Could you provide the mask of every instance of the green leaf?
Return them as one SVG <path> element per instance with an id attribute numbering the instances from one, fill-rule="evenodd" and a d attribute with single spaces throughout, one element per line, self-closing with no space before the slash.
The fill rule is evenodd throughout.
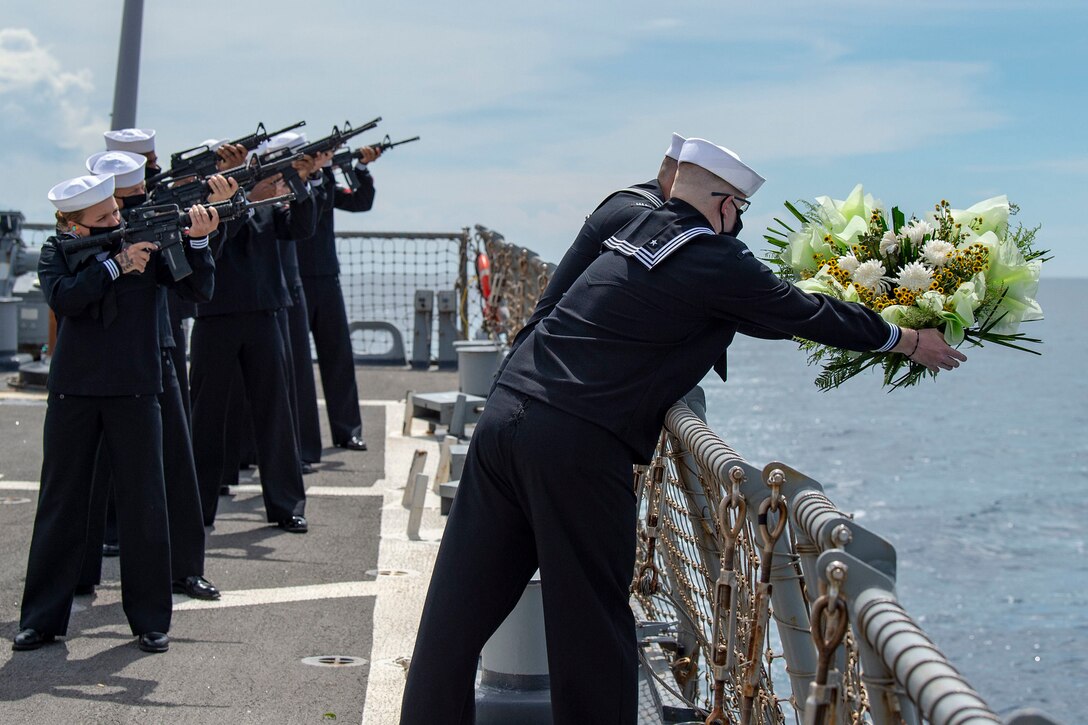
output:
<path id="1" fill-rule="evenodd" d="M 809 221 L 802 213 L 798 211 L 796 207 L 792 204 L 787 201 L 783 203 L 787 209 L 803 224 Z"/>
<path id="2" fill-rule="evenodd" d="M 906 223 L 905 216 L 901 210 L 897 207 L 893 207 L 892 211 L 893 229 L 894 234 L 898 234 L 900 230 Z"/>
<path id="3" fill-rule="evenodd" d="M 790 232 L 794 232 L 794 230 L 790 227 L 783 221 L 775 216 L 774 221 L 776 222 L 786 229 L 786 230 Z"/>

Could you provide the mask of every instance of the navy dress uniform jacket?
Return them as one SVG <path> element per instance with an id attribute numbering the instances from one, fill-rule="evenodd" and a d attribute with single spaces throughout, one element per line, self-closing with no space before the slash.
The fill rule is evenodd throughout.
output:
<path id="1" fill-rule="evenodd" d="M 497 382 L 608 430 L 632 449 L 636 462 L 648 463 L 668 408 L 703 378 L 742 327 L 754 326 L 855 351 L 889 349 L 898 342 L 898 329 L 864 306 L 806 293 L 781 280 L 737 238 L 712 233 L 701 213 L 682 200 L 676 199 L 634 221 L 611 239 L 650 258 L 651 243 L 666 251 L 649 266 L 638 257 L 614 251 L 602 254 L 584 270 L 549 316 L 542 320 L 512 355 Z M 669 250 L 668 243 L 702 227 L 707 233 L 696 233 Z"/>
<path id="2" fill-rule="evenodd" d="M 160 322 L 158 300 L 160 285 L 175 286 L 182 283 L 202 299 L 210 299 L 214 286 L 214 263 L 206 247 L 195 251 L 185 244 L 193 275 L 175 283 L 159 254 L 153 254 L 145 273 L 123 274 L 112 280 L 110 267 L 101 260 L 95 260 L 70 274 L 63 252 L 52 237 L 43 247 L 39 262 L 39 282 L 46 300 L 57 316 L 58 334 L 47 385 L 50 391 L 73 395 L 101 396 L 155 394 L 161 392 L 161 371 L 159 365 Z M 126 361 L 125 375 L 118 375 L 118 358 Z M 113 252 L 105 252 L 98 256 L 107 258 Z"/>
<path id="3" fill-rule="evenodd" d="M 340 272 L 334 236 L 334 209 L 352 212 L 365 212 L 372 208 L 375 196 L 375 189 L 373 177 L 365 166 L 357 165 L 356 172 L 359 182 L 359 188 L 353 192 L 337 185 L 331 169 L 323 169 L 323 187 L 318 197 L 320 207 L 313 237 L 307 244 L 299 245 L 297 252 L 300 276 L 305 277 L 336 276 Z"/>
<path id="4" fill-rule="evenodd" d="M 605 198 L 586 219 L 574 241 L 562 259 L 537 303 L 533 313 L 525 325 L 517 334 L 511 346 L 512 350 L 517 348 L 540 321 L 548 316 L 574 282 L 601 252 L 603 242 L 641 214 L 661 206 L 664 200 L 659 183 L 655 179 L 614 192 Z"/>

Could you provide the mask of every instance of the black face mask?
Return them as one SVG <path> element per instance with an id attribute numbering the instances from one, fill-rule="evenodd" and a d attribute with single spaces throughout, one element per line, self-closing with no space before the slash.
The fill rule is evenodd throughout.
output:
<path id="1" fill-rule="evenodd" d="M 161 172 L 161 167 L 157 166 L 158 165 L 153 166 L 149 164 L 145 166 L 145 180 L 150 178 L 156 175 Z"/>
<path id="2" fill-rule="evenodd" d="M 123 223 L 108 227 L 97 227 L 87 226 L 91 236 L 102 234 L 105 234 L 114 231 L 123 227 Z"/>
<path id="3" fill-rule="evenodd" d="M 147 193 L 131 195 L 130 196 L 117 198 L 120 203 L 120 208 L 125 209 L 130 209 L 141 205 L 147 201 Z"/>
<path id="4" fill-rule="evenodd" d="M 725 229 L 724 216 L 719 206 L 720 224 L 722 230 L 722 234 L 734 237 L 734 238 L 738 237 L 740 232 L 743 228 L 742 213 L 738 211 L 736 215 L 736 219 L 733 229 L 726 231 Z"/>
<path id="5" fill-rule="evenodd" d="M 738 237 L 743 227 L 743 222 L 742 215 L 738 213 L 735 224 L 733 229 L 729 232 L 730 236 Z"/>

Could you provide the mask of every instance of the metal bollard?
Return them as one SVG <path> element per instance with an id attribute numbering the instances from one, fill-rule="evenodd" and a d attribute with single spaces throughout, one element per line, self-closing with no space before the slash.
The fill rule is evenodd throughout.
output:
<path id="1" fill-rule="evenodd" d="M 488 641 L 481 652 L 480 681 L 476 689 L 476 725 L 507 725 L 515 721 L 519 725 L 548 725 L 552 724 L 549 681 L 540 579 L 538 571 L 530 581 L 517 605 Z"/>
<path id="2" fill-rule="evenodd" d="M 458 339 L 457 320 L 457 296 L 453 290 L 444 290 L 437 293 L 438 330 L 438 353 L 437 364 L 440 369 L 455 369 L 458 365 L 458 359 L 454 343 Z"/>
<path id="3" fill-rule="evenodd" d="M 427 370 L 430 366 L 431 340 L 433 321 L 434 294 L 432 290 L 419 289 L 415 291 L 414 302 L 415 316 L 411 365 L 413 369 Z"/>

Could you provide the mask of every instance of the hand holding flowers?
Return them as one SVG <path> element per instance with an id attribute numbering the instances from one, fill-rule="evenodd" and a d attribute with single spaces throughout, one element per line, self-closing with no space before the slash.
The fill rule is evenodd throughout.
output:
<path id="1" fill-rule="evenodd" d="M 802 340 L 812 363 L 822 362 L 824 369 L 815 382 L 823 389 L 831 389 L 864 370 L 878 365 L 884 369 L 884 383 L 893 389 L 918 383 L 926 373 L 956 367 L 965 356 L 948 357 L 948 347 L 932 345 L 941 335 L 948 345 L 995 343 L 1038 354 L 1020 344 L 1041 342 L 1017 332 L 1019 323 L 1043 318 L 1035 297 L 1041 266 L 1049 252 L 1033 248 L 1036 229 L 1009 228 L 1009 217 L 1018 210 L 1003 196 L 989 199 L 962 210 L 953 209 L 947 201 L 940 202 L 926 219 L 907 218 L 895 207 L 889 213 L 858 185 L 844 201 L 820 196 L 802 212 L 792 203 L 785 206 L 801 224 L 797 231 L 778 218 L 764 237 L 774 247 L 769 260 L 780 276 L 804 290 L 866 305 L 892 324 L 922 332 L 918 337 L 908 334 L 892 352 L 859 354 Z"/>

